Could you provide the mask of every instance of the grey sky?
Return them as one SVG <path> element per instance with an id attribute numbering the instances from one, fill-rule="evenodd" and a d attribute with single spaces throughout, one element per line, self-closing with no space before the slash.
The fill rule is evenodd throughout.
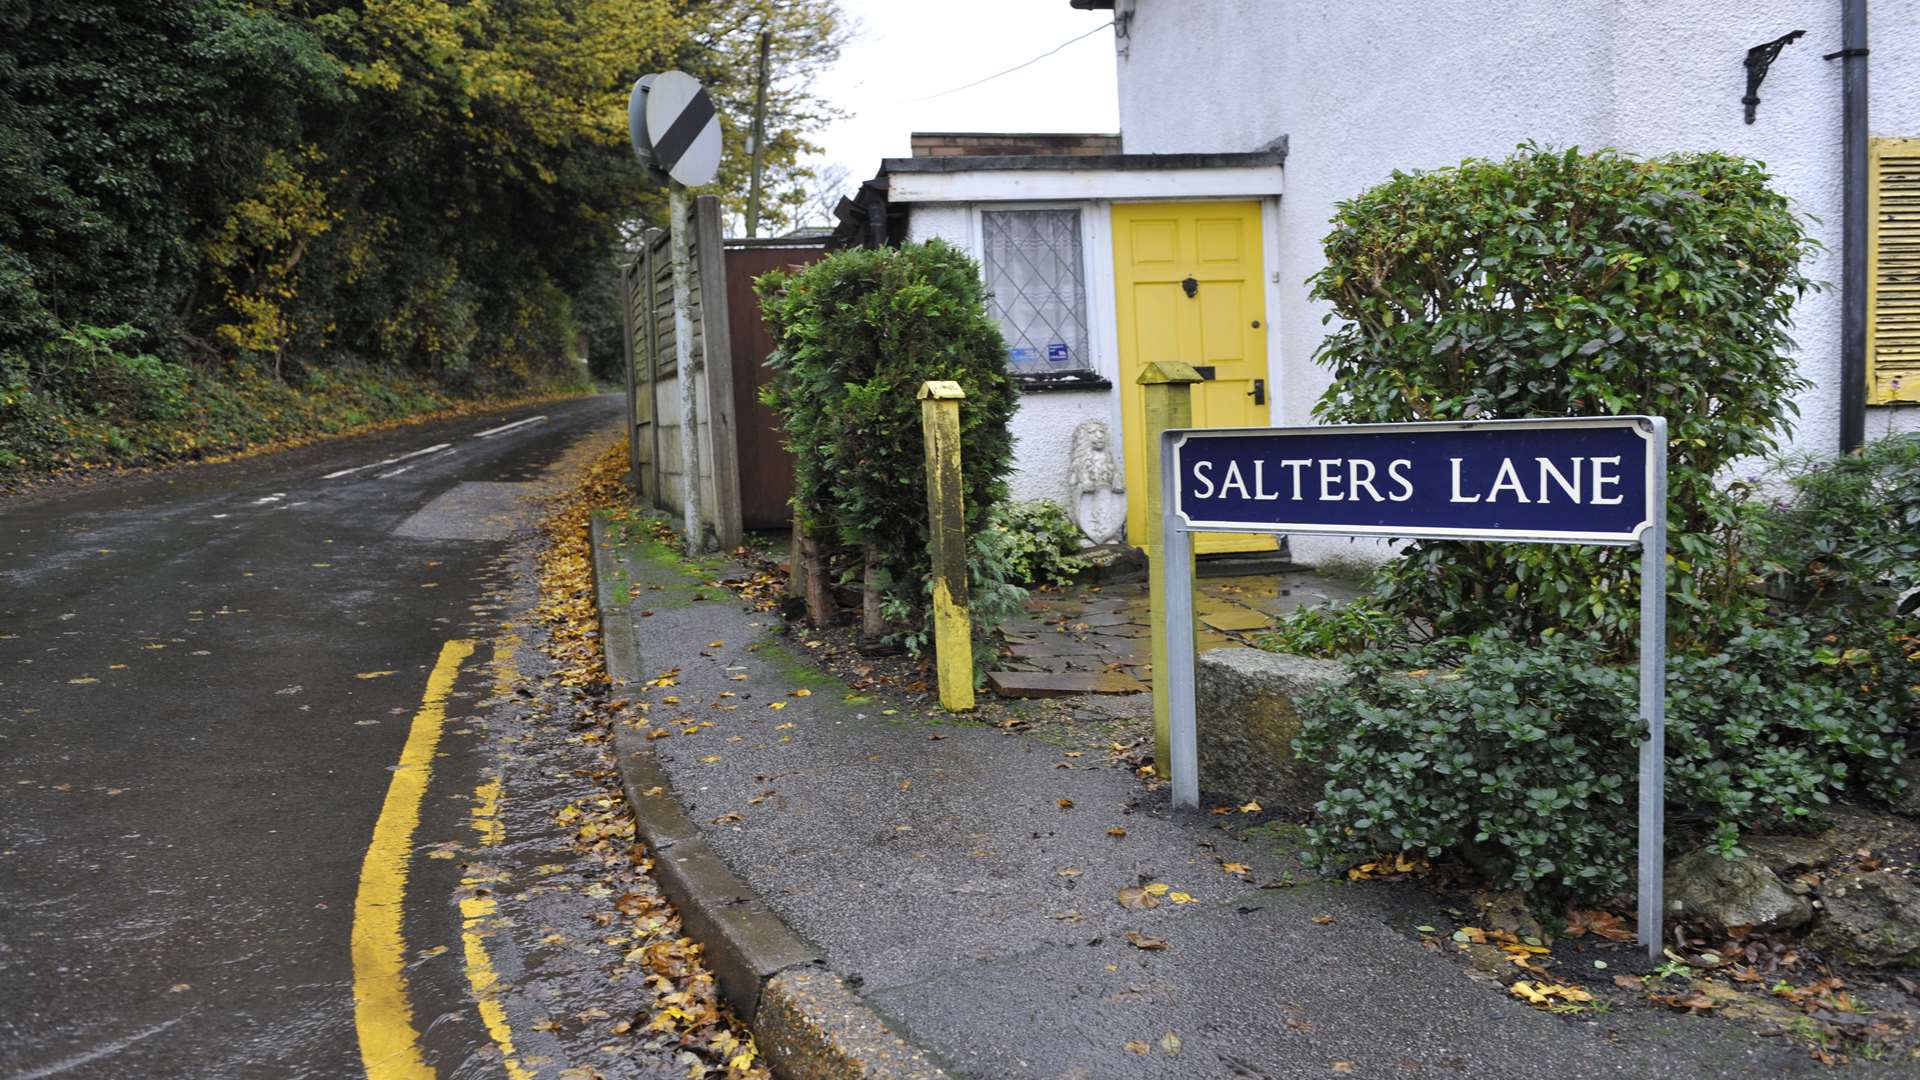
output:
<path id="1" fill-rule="evenodd" d="M 1107 21 L 1111 13 L 1079 11 L 1058 0 L 844 0 L 843 9 L 861 28 L 833 70 L 821 78 L 821 92 L 851 115 L 813 136 L 826 150 L 819 163 L 843 165 L 855 181 L 873 176 L 882 157 L 907 155 L 910 131 L 1118 131 L 1112 30 L 1102 30 L 1025 69 L 975 87 L 929 100 L 919 100 L 1022 63 Z"/>

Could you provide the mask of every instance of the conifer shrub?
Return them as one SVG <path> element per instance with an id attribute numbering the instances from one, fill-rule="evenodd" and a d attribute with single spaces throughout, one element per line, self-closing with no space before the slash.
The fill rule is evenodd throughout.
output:
<path id="1" fill-rule="evenodd" d="M 993 611 L 1008 608 L 1005 556 L 977 542 L 1003 497 L 1012 459 L 1011 421 L 1018 393 L 1007 373 L 1005 343 L 987 307 L 978 264 L 961 250 L 937 240 L 893 248 L 843 250 L 792 272 L 776 271 L 756 279 L 756 289 L 777 347 L 766 363 L 775 371 L 764 400 L 780 414 L 788 447 L 795 457 L 795 508 L 804 525 L 854 557 L 855 574 L 877 567 L 884 610 L 911 646 L 921 643 L 930 565 L 928 512 L 919 387 L 928 380 L 951 380 L 961 385 L 962 492 L 966 526 L 973 545 L 975 584 L 990 590 L 975 597 L 976 630 L 989 630 Z"/>

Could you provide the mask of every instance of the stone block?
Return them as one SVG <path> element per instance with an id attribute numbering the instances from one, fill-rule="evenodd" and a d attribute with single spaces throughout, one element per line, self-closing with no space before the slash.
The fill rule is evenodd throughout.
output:
<path id="1" fill-rule="evenodd" d="M 1129 676 L 1114 672 L 1072 672 L 1056 674 L 1045 674 L 1008 671 L 993 671 L 988 674 L 988 685 L 1001 697 L 1020 698 L 1062 697 L 1084 694 L 1132 694 L 1147 691 L 1148 686 Z"/>
<path id="2" fill-rule="evenodd" d="M 1666 866 L 1664 888 L 1668 917 L 1681 924 L 1719 931 L 1738 925 L 1766 932 L 1792 929 L 1805 925 L 1813 915 L 1808 899 L 1789 890 L 1762 860 L 1750 856 L 1728 859 L 1711 849 L 1701 849 L 1675 860 Z"/>
<path id="3" fill-rule="evenodd" d="M 1306 811 L 1320 796 L 1323 778 L 1318 767 L 1297 761 L 1290 746 L 1302 723 L 1298 702 L 1308 694 L 1346 682 L 1348 670 L 1340 663 L 1240 647 L 1222 647 L 1201 653 L 1196 663 L 1196 718 L 1201 789 L 1210 798 L 1256 799 L 1268 810 Z"/>
<path id="4" fill-rule="evenodd" d="M 1807 942 L 1815 948 L 1857 964 L 1876 967 L 1912 967 L 1920 964 L 1920 885 L 1883 871 L 1839 875 L 1824 881 L 1819 890 L 1823 911 Z"/>

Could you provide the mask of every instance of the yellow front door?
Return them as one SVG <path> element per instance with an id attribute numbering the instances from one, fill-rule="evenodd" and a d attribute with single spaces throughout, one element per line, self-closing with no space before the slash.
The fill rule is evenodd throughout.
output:
<path id="1" fill-rule="evenodd" d="M 1145 493 L 1147 468 L 1158 468 L 1157 448 L 1143 445 L 1145 422 L 1141 390 L 1136 380 L 1143 365 L 1161 361 L 1185 361 L 1212 377 L 1195 387 L 1192 416 L 1196 427 L 1266 426 L 1269 422 L 1267 341 L 1260 208 L 1258 202 L 1126 203 L 1113 208 L 1117 315 L 1125 458 L 1129 492 Z M 1277 547 L 1274 536 L 1203 533 L 1195 538 L 1198 553 L 1266 551 Z M 1137 494 L 1128 499 L 1128 542 L 1144 547 L 1158 544 L 1158 522 L 1147 522 L 1145 500 Z M 1257 402 L 1255 380 L 1262 383 Z"/>

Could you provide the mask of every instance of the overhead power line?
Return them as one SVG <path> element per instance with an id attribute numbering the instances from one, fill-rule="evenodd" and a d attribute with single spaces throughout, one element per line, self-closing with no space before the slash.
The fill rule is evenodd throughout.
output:
<path id="1" fill-rule="evenodd" d="M 970 89 L 1028 67 L 1057 53 L 1079 41 L 1114 25 L 1112 20 L 1087 32 L 1070 39 L 1051 49 L 1020 64 L 977 80 L 930 95 L 906 100 L 906 104 L 918 103 L 932 100 Z"/>

